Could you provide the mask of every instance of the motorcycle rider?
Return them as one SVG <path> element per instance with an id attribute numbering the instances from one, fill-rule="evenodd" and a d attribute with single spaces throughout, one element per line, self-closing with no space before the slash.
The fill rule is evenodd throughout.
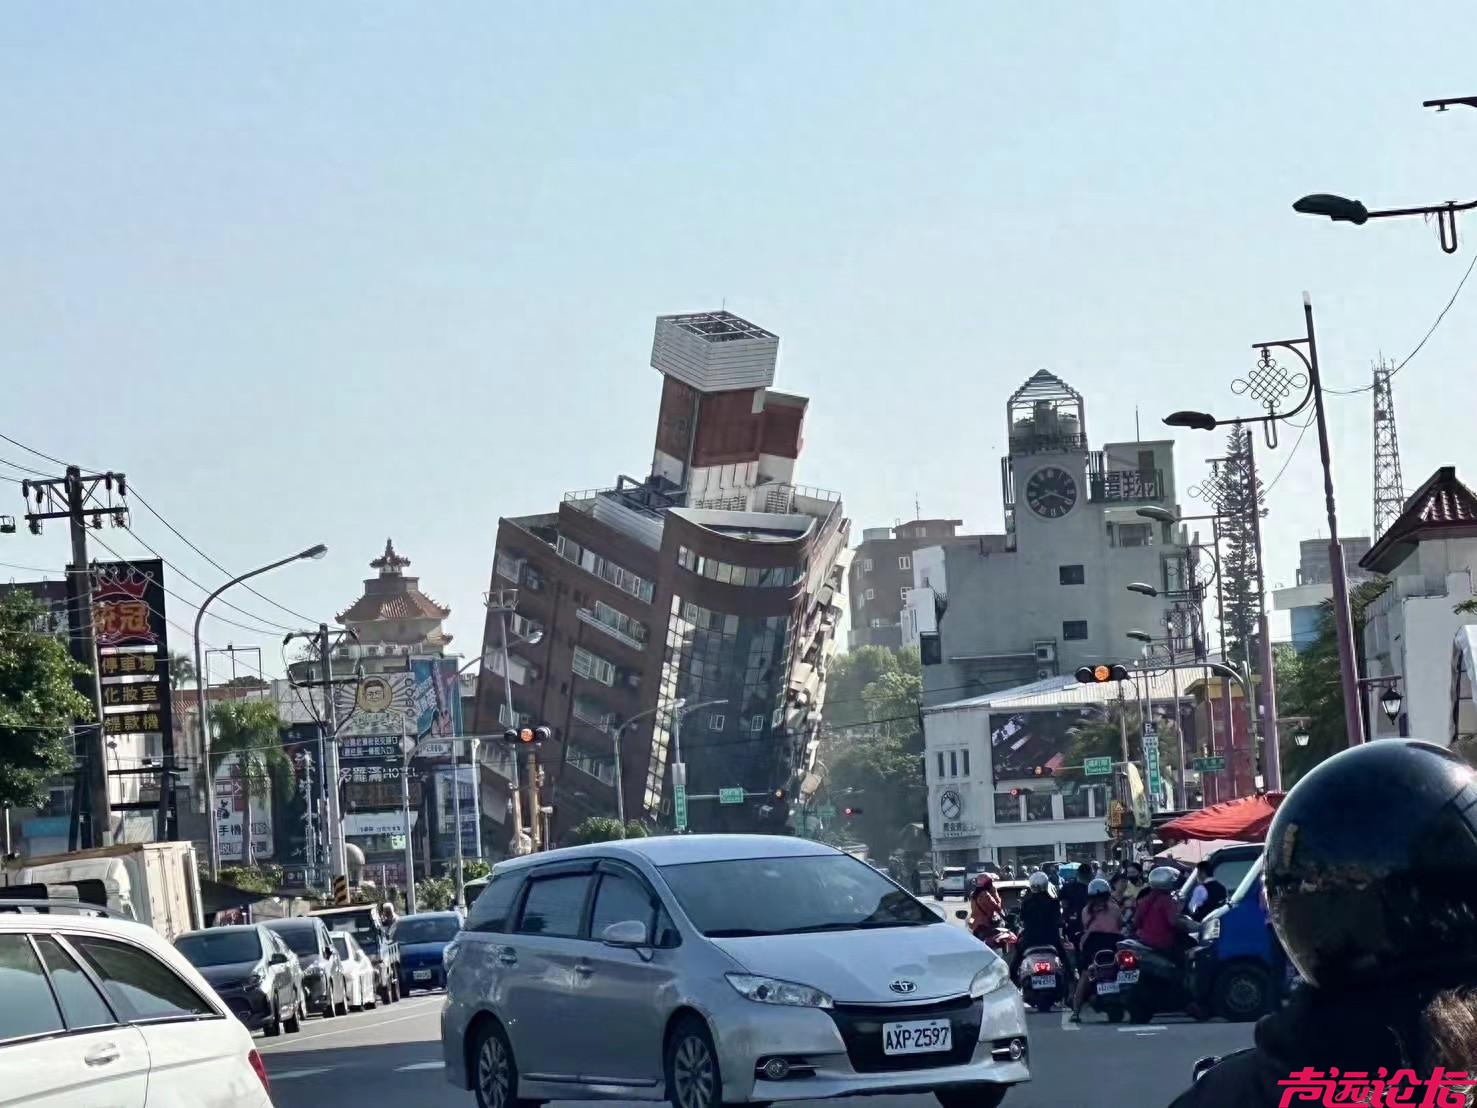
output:
<path id="1" fill-rule="evenodd" d="M 1073 880 L 1063 884 L 1059 890 L 1067 938 L 1077 945 L 1084 929 L 1083 909 L 1087 906 L 1090 897 L 1089 888 L 1093 881 L 1092 871 L 1086 863 L 1078 864 Z M 1107 882 L 1103 882 L 1103 888 L 1107 889 Z"/>
<path id="2" fill-rule="evenodd" d="M 983 941 L 1003 925 L 1004 919 L 1003 903 L 998 892 L 994 887 L 993 879 L 989 873 L 980 873 L 975 880 L 975 886 L 970 897 L 970 912 L 967 925 L 972 934 Z"/>
<path id="3" fill-rule="evenodd" d="M 1021 931 L 1010 966 L 1011 979 L 1015 981 L 1026 950 L 1037 947 L 1050 947 L 1055 950 L 1061 963 L 1064 975 L 1070 980 L 1072 971 L 1062 938 L 1063 923 L 1061 903 L 1051 890 L 1048 875 L 1039 871 L 1031 875 L 1028 889 L 1020 904 Z"/>
<path id="4" fill-rule="evenodd" d="M 1264 878 L 1272 926 L 1303 981 L 1285 1006 L 1257 1022 L 1253 1047 L 1220 1059 L 1171 1108 L 1267 1107 L 1315 1095 L 1277 1084 L 1310 1070 L 1311 1085 L 1333 1090 L 1347 1073 L 1385 1078 L 1384 1102 L 1419 1103 L 1423 1084 L 1427 1103 L 1438 1103 L 1432 1075 L 1442 1068 L 1450 1079 L 1477 1067 L 1477 1002 L 1471 987 L 1477 979 L 1477 771 L 1451 751 L 1428 743 L 1392 737 L 1350 748 L 1317 765 L 1285 795 L 1266 836 Z"/>
<path id="5" fill-rule="evenodd" d="M 1112 899 L 1109 883 L 1103 878 L 1093 878 L 1086 887 L 1087 902 L 1081 913 L 1081 940 L 1079 944 L 1079 979 L 1073 1003 L 1072 1022 L 1079 1022 L 1082 1008 L 1086 1001 L 1092 984 L 1088 972 L 1097 953 L 1103 950 L 1113 951 L 1121 937 L 1122 915 L 1117 903 Z"/>
<path id="6" fill-rule="evenodd" d="M 1180 881 L 1179 872 L 1169 866 L 1159 866 L 1150 872 L 1148 886 L 1136 899 L 1131 928 L 1134 937 L 1148 946 L 1162 953 L 1178 956 L 1184 944 L 1185 933 L 1179 925 L 1180 906 L 1173 893 Z"/>

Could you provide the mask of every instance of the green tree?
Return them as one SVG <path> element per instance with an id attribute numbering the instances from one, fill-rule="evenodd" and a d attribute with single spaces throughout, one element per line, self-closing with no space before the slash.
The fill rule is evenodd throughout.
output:
<path id="1" fill-rule="evenodd" d="M 465 859 L 463 864 L 464 880 L 468 882 L 480 879 L 489 875 L 491 871 L 491 865 L 483 859 Z"/>
<path id="2" fill-rule="evenodd" d="M 196 673 L 193 661 L 188 655 L 178 652 L 171 651 L 168 658 L 169 678 L 171 689 L 179 689 L 188 685 L 193 686 L 196 678 Z"/>
<path id="3" fill-rule="evenodd" d="M 431 877 L 416 882 L 417 911 L 445 911 L 452 907 L 456 899 L 455 881 L 451 878 L 445 877 Z"/>
<path id="4" fill-rule="evenodd" d="M 282 873 L 281 866 L 270 865 L 259 865 L 222 867 L 219 872 L 221 882 L 245 891 L 258 893 L 265 897 L 274 895 L 281 886 Z"/>
<path id="5" fill-rule="evenodd" d="M 827 675 L 824 715 L 827 728 L 832 731 L 865 724 L 871 718 L 866 692 L 869 687 L 886 675 L 915 676 L 921 681 L 921 666 L 917 649 L 910 648 L 894 651 L 878 646 L 864 646 L 837 657 L 832 664 Z"/>
<path id="6" fill-rule="evenodd" d="M 616 817 L 598 816 L 587 817 L 566 836 L 564 846 L 584 845 L 621 839 L 647 837 L 648 833 L 645 827 L 635 822 L 629 822 L 623 827 Z"/>
<path id="7" fill-rule="evenodd" d="M 1287 652 L 1273 655 L 1278 682 L 1278 716 L 1298 716 L 1307 718 L 1308 745 L 1300 748 L 1291 740 L 1298 728 L 1284 728 L 1280 746 L 1284 787 L 1289 787 L 1311 768 L 1348 745 L 1334 612 L 1331 599 L 1322 605 L 1315 639 L 1300 655 Z M 1368 608 L 1389 587 L 1389 580 L 1359 583 L 1349 594 L 1356 654 L 1362 660 L 1363 632 L 1368 620 Z"/>
<path id="8" fill-rule="evenodd" d="M 252 821 L 252 801 L 269 795 L 274 773 L 291 783 L 291 763 L 281 744 L 281 726 L 275 702 L 265 699 L 222 700 L 209 711 L 216 733 L 213 743 L 212 758 L 218 768 L 229 756 L 234 756 L 241 783 L 244 803 L 243 822 L 243 864 L 249 867 L 253 863 L 250 828 Z"/>
<path id="9" fill-rule="evenodd" d="M 28 593 L 17 589 L 0 599 L 0 807 L 34 807 L 45 801 L 47 781 L 73 768 L 70 737 L 74 720 L 93 718 L 89 701 L 75 691 L 74 678 L 80 672 L 62 639 L 36 631 L 46 609 Z"/>

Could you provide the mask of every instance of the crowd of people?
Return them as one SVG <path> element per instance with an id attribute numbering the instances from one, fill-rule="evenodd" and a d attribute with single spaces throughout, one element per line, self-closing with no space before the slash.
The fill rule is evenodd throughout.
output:
<path id="1" fill-rule="evenodd" d="M 1181 871 L 1171 866 L 1157 866 L 1147 874 L 1139 861 L 1125 861 L 1107 878 L 1099 861 L 1078 863 L 1070 879 L 1063 880 L 1060 865 L 1053 863 L 1029 871 L 1029 885 L 1019 905 L 1017 919 L 1019 930 L 1009 968 L 1014 981 L 1026 950 L 1047 947 L 1055 949 L 1068 976 L 1076 978 L 1072 1019 L 1077 1022 L 1090 994 L 1089 968 L 1099 951 L 1112 950 L 1123 937 L 1132 937 L 1152 948 L 1177 957 L 1192 941 L 1193 925 L 1227 901 L 1229 891 L 1214 878 L 1208 865 L 1201 863 L 1188 897 L 1182 902 L 1177 894 L 1184 877 Z M 970 898 L 969 928 L 982 941 L 1006 926 L 1006 913 L 992 874 L 978 874 Z"/>

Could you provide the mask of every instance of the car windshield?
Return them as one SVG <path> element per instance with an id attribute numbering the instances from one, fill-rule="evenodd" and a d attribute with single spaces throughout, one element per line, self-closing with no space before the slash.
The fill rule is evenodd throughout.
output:
<path id="1" fill-rule="evenodd" d="M 942 922 L 935 913 L 866 864 L 844 855 L 816 855 L 701 862 L 665 866 L 660 871 L 687 915 L 703 934 L 716 938 L 932 925 Z"/>
<path id="2" fill-rule="evenodd" d="M 259 961 L 262 957 L 262 944 L 255 930 L 221 930 L 203 932 L 181 936 L 176 942 L 176 947 L 193 966 L 206 967 Z"/>
<path id="3" fill-rule="evenodd" d="M 453 917 L 434 917 L 425 919 L 407 918 L 400 921 L 393 931 L 393 939 L 400 944 L 435 943 L 449 943 L 457 934 L 460 929 L 459 921 Z"/>
<path id="4" fill-rule="evenodd" d="M 318 939 L 316 929 L 311 926 L 298 926 L 291 928 L 284 928 L 275 931 L 291 950 L 300 956 L 314 956 L 320 953 L 317 943 Z"/>
<path id="5" fill-rule="evenodd" d="M 1259 856 L 1251 866 L 1229 899 L 1232 907 L 1238 906 L 1245 898 L 1256 890 L 1258 881 L 1262 875 L 1264 856 Z"/>
<path id="6" fill-rule="evenodd" d="M 340 958 L 346 960 L 350 958 L 350 953 L 347 941 L 343 936 L 335 935 L 331 937 L 333 945 Z"/>

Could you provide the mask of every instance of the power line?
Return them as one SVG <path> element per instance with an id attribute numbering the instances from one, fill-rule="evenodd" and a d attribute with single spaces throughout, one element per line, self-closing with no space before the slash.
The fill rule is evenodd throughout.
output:
<path id="1" fill-rule="evenodd" d="M 124 527 L 128 532 L 148 550 L 188 582 L 198 588 L 208 597 L 214 590 L 203 585 L 161 554 L 130 527 Z M 247 617 L 280 631 L 292 631 L 294 628 L 276 622 L 244 609 L 223 598 L 218 598 L 221 604 Z"/>
<path id="2" fill-rule="evenodd" d="M 17 447 L 28 453 L 65 467 L 73 464 L 34 448 L 7 435 L 0 433 L 0 439 Z"/>
<path id="3" fill-rule="evenodd" d="M 1261 495 L 1265 497 L 1273 489 L 1283 476 L 1294 459 L 1308 429 L 1316 419 L 1316 415 L 1310 417 L 1301 427 L 1299 434 L 1294 442 L 1293 446 L 1281 468 L 1271 482 L 1264 487 Z"/>

